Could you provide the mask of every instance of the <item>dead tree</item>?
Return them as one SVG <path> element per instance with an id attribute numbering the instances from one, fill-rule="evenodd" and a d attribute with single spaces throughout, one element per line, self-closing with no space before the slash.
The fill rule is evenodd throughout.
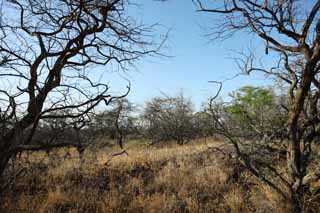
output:
<path id="1" fill-rule="evenodd" d="M 127 12 L 128 1 L 124 0 L 80 0 L 76 1 L 58 0 L 41 1 L 25 0 L 1 0 L 0 39 L 0 129 L 0 176 L 4 172 L 9 160 L 15 153 L 27 150 L 39 150 L 68 145 L 63 143 L 42 145 L 32 143 L 32 139 L 41 121 L 60 118 L 75 119 L 90 113 L 98 104 L 108 104 L 114 99 L 124 97 L 127 93 L 117 96 L 111 95 L 103 77 L 107 69 L 126 69 L 131 64 L 145 55 L 156 55 L 163 39 L 159 44 L 151 32 L 155 28 L 138 24 Z"/>
<path id="2" fill-rule="evenodd" d="M 319 62 L 320 58 L 320 21 L 319 17 L 320 1 L 316 0 L 311 1 L 306 4 L 306 1 L 286 0 L 287 1 L 273 0 L 226 0 L 213 3 L 206 0 L 195 0 L 200 12 L 206 13 L 214 15 L 218 19 L 210 33 L 213 38 L 229 38 L 239 31 L 244 30 L 251 32 L 263 41 L 265 45 L 266 54 L 274 53 L 279 55 L 279 61 L 275 62 L 276 66 L 269 69 L 254 66 L 253 57 L 247 57 L 243 60 L 244 64 L 240 67 L 247 73 L 255 71 L 263 72 L 271 76 L 275 76 L 289 85 L 288 94 L 290 98 L 288 106 L 287 135 L 287 166 L 289 178 L 286 180 L 289 191 L 288 196 L 295 212 L 301 211 L 303 207 L 302 200 L 304 194 L 311 182 L 319 179 L 319 173 L 317 168 L 313 173 L 314 168 L 319 167 L 312 160 L 312 144 L 319 135 L 319 121 L 318 104 L 320 88 L 319 75 L 320 66 Z M 255 169 L 252 173 L 256 173 Z M 237 149 L 237 142 L 235 146 Z"/>

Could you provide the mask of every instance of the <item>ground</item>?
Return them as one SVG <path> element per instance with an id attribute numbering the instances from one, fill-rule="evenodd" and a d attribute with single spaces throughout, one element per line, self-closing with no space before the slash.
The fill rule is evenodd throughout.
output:
<path id="1" fill-rule="evenodd" d="M 75 149 L 61 149 L 48 153 L 44 152 L 38 153 L 25 153 L 19 158 L 15 160 L 14 166 L 10 166 L 7 174 L 14 174 L 20 171 L 2 197 L 0 208 L 1 212 L 18 212 L 22 211 L 31 212 L 287 212 L 286 202 L 282 201 L 276 193 L 264 186 L 245 172 L 239 173 L 232 160 L 211 148 L 219 147 L 222 143 L 212 139 L 199 139 L 182 146 L 170 143 L 151 146 L 148 141 L 130 141 L 125 144 L 126 153 L 120 154 L 122 150 L 116 145 L 108 146 L 100 148 L 96 147 L 87 149 L 81 159 Z"/>

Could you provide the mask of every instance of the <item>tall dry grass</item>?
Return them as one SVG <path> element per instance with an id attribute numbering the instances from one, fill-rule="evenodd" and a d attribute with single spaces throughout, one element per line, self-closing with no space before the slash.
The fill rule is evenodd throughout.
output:
<path id="1" fill-rule="evenodd" d="M 21 159 L 16 161 L 14 168 L 10 168 L 8 172 L 13 173 L 20 169 L 26 167 L 25 171 L 19 177 L 15 178 L 9 188 L 1 199 L 0 210 L 8 212 L 17 212 L 21 211 L 32 212 L 284 212 L 288 211 L 288 206 L 270 189 L 262 185 L 245 172 L 238 177 L 234 178 L 235 166 L 233 162 L 218 153 L 209 151 L 208 146 L 218 146 L 219 142 L 198 140 L 183 146 L 168 144 L 160 146 L 151 146 L 140 141 L 131 141 L 126 146 L 128 155 L 124 154 L 111 158 L 112 155 L 121 151 L 117 146 L 109 148 L 86 150 L 82 161 L 75 150 L 58 149 L 49 154 L 43 153 L 28 153 L 23 155 Z M 64 159 L 67 151 L 71 153 L 71 158 Z"/>

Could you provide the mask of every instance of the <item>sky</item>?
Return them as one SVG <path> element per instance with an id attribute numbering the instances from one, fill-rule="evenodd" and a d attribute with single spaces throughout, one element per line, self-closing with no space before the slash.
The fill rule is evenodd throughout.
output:
<path id="1" fill-rule="evenodd" d="M 196 11 L 196 7 L 191 0 L 170 0 L 166 2 L 160 2 L 148 0 L 140 0 L 140 6 L 132 11 L 132 16 L 136 17 L 146 24 L 161 23 L 160 33 L 165 33 L 170 28 L 169 36 L 165 44 L 166 48 L 162 49 L 162 53 L 172 57 L 164 57 L 144 58 L 136 64 L 135 68 L 131 68 L 130 71 L 125 73 L 121 72 L 113 73 L 109 76 L 111 88 L 118 91 L 124 88 L 127 83 L 126 78 L 131 82 L 131 91 L 128 97 L 129 100 L 140 105 L 156 96 L 161 96 L 162 92 L 168 95 L 175 95 L 182 90 L 185 95 L 191 97 L 197 109 L 209 96 L 216 94 L 217 86 L 207 81 L 219 81 L 232 77 L 240 72 L 232 57 L 235 57 L 235 51 L 239 51 L 248 49 L 250 45 L 259 46 L 263 46 L 262 41 L 256 40 L 250 35 L 243 33 L 236 34 L 233 38 L 223 41 L 210 42 L 210 38 L 204 35 L 209 32 L 203 26 L 209 26 L 213 24 L 213 19 Z M 229 81 L 225 81 L 221 94 L 222 98 L 226 98 L 230 92 L 244 85 L 265 86 L 270 85 L 270 81 L 266 80 L 265 76 L 256 74 L 257 75 L 241 76 Z"/>

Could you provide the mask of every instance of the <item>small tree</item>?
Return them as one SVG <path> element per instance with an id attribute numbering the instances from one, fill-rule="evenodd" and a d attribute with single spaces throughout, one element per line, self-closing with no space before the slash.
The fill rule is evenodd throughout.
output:
<path id="1" fill-rule="evenodd" d="M 238 134 L 245 138 L 250 139 L 265 139 L 263 140 L 274 138 L 280 135 L 285 132 L 284 128 L 286 119 L 286 111 L 276 102 L 276 98 L 277 98 L 272 90 L 259 87 L 245 86 L 231 93 L 230 96 L 232 99 L 230 104 L 225 107 L 226 110 L 230 115 L 232 119 L 240 128 Z"/>
<path id="2" fill-rule="evenodd" d="M 147 133 L 153 140 L 155 142 L 162 140 L 175 140 L 178 144 L 182 145 L 188 141 L 192 138 L 194 134 L 193 129 L 193 112 L 192 105 L 191 101 L 185 98 L 183 94 L 178 95 L 180 96 L 174 97 L 160 97 L 152 99 L 150 102 L 147 102 L 144 113 L 144 118 L 147 124 Z"/>
<path id="3" fill-rule="evenodd" d="M 117 126 L 124 136 L 129 135 L 134 135 L 138 134 L 137 132 L 138 127 L 136 122 L 137 118 L 132 114 L 137 110 L 135 106 L 125 98 L 116 101 L 110 104 L 111 109 L 98 113 L 93 116 L 93 121 L 91 125 L 91 131 L 95 132 L 94 134 L 104 137 L 109 137 L 112 139 L 116 139 L 117 130 Z"/>

